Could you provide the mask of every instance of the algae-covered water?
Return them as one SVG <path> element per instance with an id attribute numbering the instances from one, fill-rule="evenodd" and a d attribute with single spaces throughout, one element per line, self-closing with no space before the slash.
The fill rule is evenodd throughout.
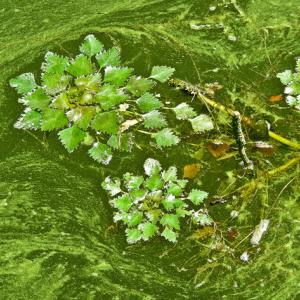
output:
<path id="1" fill-rule="evenodd" d="M 1 1 L 0 6 L 0 254 L 0 299 L 230 299 L 296 299 L 299 294 L 299 172 L 299 165 L 294 165 L 287 171 L 264 181 L 259 187 L 227 199 L 225 203 L 208 207 L 218 227 L 218 231 L 192 240 L 193 229 L 186 227 L 176 245 L 157 238 L 149 242 L 129 246 L 126 242 L 123 227 L 113 227 L 112 212 L 107 196 L 99 185 L 107 174 L 117 175 L 128 171 L 140 173 L 144 159 L 155 154 L 165 167 L 174 164 L 180 169 L 186 164 L 199 163 L 202 167 L 196 180 L 212 195 L 221 195 L 225 188 L 241 177 L 238 157 L 219 162 L 207 153 L 205 142 L 210 136 L 200 137 L 194 153 L 186 153 L 179 149 L 146 153 L 139 151 L 115 158 L 109 166 L 101 166 L 88 158 L 84 149 L 69 155 L 63 148 L 54 133 L 46 134 L 16 130 L 13 125 L 23 109 L 17 101 L 17 94 L 8 86 L 9 79 L 24 72 L 32 72 L 38 76 L 44 54 L 50 50 L 66 55 L 75 55 L 83 37 L 90 33 L 95 34 L 107 46 L 116 45 L 120 47 L 122 60 L 142 75 L 148 74 L 152 65 L 168 65 L 176 68 L 175 76 L 195 84 L 218 81 L 224 87 L 218 94 L 219 101 L 229 106 L 238 108 L 256 120 L 266 119 L 271 125 L 273 130 L 293 140 L 300 140 L 299 114 L 282 103 L 271 105 L 268 98 L 282 93 L 283 88 L 276 76 L 279 71 L 294 68 L 295 58 L 300 55 L 300 6 L 298 0 L 239 0 L 207 1 L 202 0 L 168 1 L 155 0 L 51 1 Z M 295 156 L 295 151 L 270 140 L 277 149 L 270 158 L 249 152 L 258 169 L 274 169 Z M 270 219 L 269 229 L 258 247 L 252 248 L 249 242 L 252 231 L 262 218 Z M 173 103 L 190 100 L 189 96 L 162 85 L 160 91 L 164 98 Z M 251 255 L 248 262 L 241 261 L 240 256 L 245 250 Z M 233 239 L 227 234 L 231 227 L 240 234 Z M 236 219 L 229 217 L 232 210 L 240 211 L 240 217 Z"/>

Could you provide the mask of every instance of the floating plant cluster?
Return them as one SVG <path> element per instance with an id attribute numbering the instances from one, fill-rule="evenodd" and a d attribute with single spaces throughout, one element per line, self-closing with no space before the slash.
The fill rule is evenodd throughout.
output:
<path id="1" fill-rule="evenodd" d="M 10 84 L 22 97 L 18 100 L 25 105 L 25 110 L 15 125 L 16 128 L 49 131 L 58 131 L 59 140 L 69 152 L 73 152 L 76 148 L 82 144 L 89 146 L 88 154 L 97 162 L 107 164 L 112 160 L 114 150 L 129 152 L 136 143 L 136 134 L 147 134 L 156 144 L 160 148 L 173 146 L 179 143 L 180 138 L 169 125 L 164 111 L 164 103 L 159 99 L 159 95 L 150 92 L 158 82 L 163 84 L 171 77 L 176 69 L 165 66 L 154 66 L 148 78 L 134 75 L 133 68 L 121 66 L 120 52 L 115 46 L 105 51 L 103 44 L 93 35 L 88 35 L 80 47 L 80 54 L 73 59 L 48 52 L 45 56 L 45 61 L 42 65 L 41 84 L 38 85 L 32 73 L 26 73 L 10 80 Z M 208 115 L 198 115 L 187 103 L 182 103 L 170 109 L 179 120 L 188 120 L 196 133 L 212 129 L 214 125 Z"/>
<path id="2" fill-rule="evenodd" d="M 146 241 L 155 236 L 159 235 L 171 242 L 176 242 L 180 228 L 181 219 L 187 219 L 192 223 L 198 225 L 212 225 L 212 220 L 205 209 L 199 207 L 207 197 L 208 195 L 205 191 L 194 189 L 187 191 L 188 180 L 178 179 L 176 167 L 172 166 L 166 170 L 162 170 L 160 163 L 152 158 L 148 158 L 144 164 L 144 168 L 145 176 L 137 176 L 130 173 L 125 173 L 122 179 L 117 178 L 115 179 L 108 177 L 102 182 L 102 187 L 113 197 L 109 202 L 115 208 L 114 222 L 122 222 L 126 227 L 127 243 L 135 243 L 142 239 Z"/>
<path id="3" fill-rule="evenodd" d="M 299 57 L 296 61 L 296 65 L 295 72 L 294 72 L 290 70 L 286 70 L 283 72 L 277 74 L 277 76 L 280 80 L 282 84 L 286 86 L 284 92 L 286 95 L 286 101 L 289 106 L 293 107 L 298 110 L 300 110 L 300 59 Z"/>

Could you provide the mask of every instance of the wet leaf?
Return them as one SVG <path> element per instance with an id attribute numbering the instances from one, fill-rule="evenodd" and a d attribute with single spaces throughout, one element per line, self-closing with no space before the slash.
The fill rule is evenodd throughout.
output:
<path id="1" fill-rule="evenodd" d="M 156 141 L 157 144 L 162 147 L 169 147 L 178 144 L 180 140 L 173 132 L 171 129 L 167 128 L 164 129 L 156 133 L 153 133 L 152 136 Z"/>
<path id="2" fill-rule="evenodd" d="M 185 165 L 183 169 L 183 178 L 187 178 L 192 179 L 196 177 L 200 170 L 200 164 L 188 164 L 190 165 Z"/>
<path id="3" fill-rule="evenodd" d="M 25 96 L 24 101 L 24 103 L 32 109 L 34 109 L 32 110 L 38 109 L 42 110 L 48 108 L 49 102 L 50 104 L 51 99 L 45 92 L 43 89 L 39 88 L 37 89 L 31 93 Z"/>
<path id="4" fill-rule="evenodd" d="M 174 243 L 177 241 L 177 233 L 170 229 L 171 228 L 166 227 L 165 228 L 161 235 L 167 240 Z"/>
<path id="5" fill-rule="evenodd" d="M 41 116 L 41 115 L 39 112 L 31 110 L 26 110 L 21 116 L 18 120 L 14 125 L 15 128 L 20 129 L 31 129 L 35 130 L 40 128 Z"/>
<path id="6" fill-rule="evenodd" d="M 53 74 L 60 74 L 62 75 L 66 69 L 69 63 L 68 58 L 64 57 L 61 56 L 49 51 L 49 52 L 46 53 L 45 57 L 45 61 L 42 65 L 42 70 L 44 73 Z"/>
<path id="7" fill-rule="evenodd" d="M 68 124 L 68 120 L 63 111 L 59 110 L 51 109 L 47 109 L 42 113 L 41 128 L 42 131 L 51 131 L 57 129 L 63 128 L 64 127 Z"/>
<path id="8" fill-rule="evenodd" d="M 140 98 L 138 98 L 136 102 L 140 110 L 145 113 L 145 112 L 149 112 L 162 107 L 163 106 L 162 102 L 158 99 L 152 94 L 148 93 L 144 93 Z"/>
<path id="9" fill-rule="evenodd" d="M 126 88 L 129 92 L 135 96 L 140 96 L 144 94 L 146 92 L 150 90 L 155 86 L 155 82 L 151 80 L 144 78 L 140 77 L 132 76 L 128 82 Z"/>
<path id="10" fill-rule="evenodd" d="M 136 243 L 137 242 L 142 239 L 143 235 L 142 231 L 138 229 L 134 228 L 136 229 L 126 229 L 127 242 L 130 244 Z"/>
<path id="11" fill-rule="evenodd" d="M 21 94 L 25 94 L 32 91 L 37 85 L 36 86 L 34 75 L 31 73 L 25 73 L 20 75 L 15 78 L 11 79 L 10 80 L 9 82 L 11 87 L 15 88 L 18 93 Z"/>
<path id="12" fill-rule="evenodd" d="M 161 166 L 159 162 L 159 161 L 156 160 L 151 158 L 149 158 L 145 161 L 144 166 L 144 170 L 146 175 L 151 176 L 155 174 L 158 174 L 161 170 Z"/>
<path id="13" fill-rule="evenodd" d="M 112 151 L 110 147 L 102 143 L 95 143 L 93 146 L 88 152 L 91 158 L 100 163 L 106 165 L 111 161 L 112 157 Z"/>
<path id="14" fill-rule="evenodd" d="M 129 77 L 133 71 L 133 69 L 132 68 L 122 67 L 115 67 L 107 66 L 105 69 L 104 82 L 106 82 L 116 86 L 122 86 Z"/>
<path id="15" fill-rule="evenodd" d="M 208 196 L 208 194 L 207 192 L 196 189 L 192 189 L 187 198 L 188 199 L 194 204 L 197 205 L 201 204 Z"/>
<path id="16" fill-rule="evenodd" d="M 75 77 L 78 77 L 90 74 L 91 73 L 93 73 L 93 65 L 89 59 L 89 58 L 83 55 L 79 55 L 73 60 L 67 68 L 66 71 Z"/>
<path id="17" fill-rule="evenodd" d="M 112 112 L 106 112 L 98 113 L 93 119 L 91 124 L 92 128 L 98 131 L 103 132 L 110 134 L 115 134 L 117 133 L 119 128 L 118 121 L 118 117 L 116 113 L 111 111 Z"/>
<path id="18" fill-rule="evenodd" d="M 88 56 L 92 56 L 97 54 L 103 49 L 103 45 L 93 34 L 89 34 L 91 35 L 86 36 L 83 43 L 80 47 L 80 51 L 84 54 Z"/>
<path id="19" fill-rule="evenodd" d="M 151 78 L 163 83 L 164 82 L 166 82 L 173 74 L 175 70 L 175 69 L 170 67 L 164 66 L 154 66 L 152 69 L 152 71 L 150 77 Z"/>
<path id="20" fill-rule="evenodd" d="M 154 110 L 142 116 L 144 126 L 148 129 L 161 128 L 165 127 L 168 125 L 166 120 L 165 119 L 164 115 L 160 112 L 156 110 Z"/>
<path id="21" fill-rule="evenodd" d="M 68 152 L 73 152 L 84 139 L 85 137 L 85 132 L 78 128 L 77 126 L 73 125 L 72 127 L 62 130 L 58 132 L 59 138 L 62 144 L 64 145 Z"/>
<path id="22" fill-rule="evenodd" d="M 102 68 L 108 66 L 116 66 L 120 65 L 121 61 L 120 60 L 120 54 L 118 49 L 113 47 L 113 48 L 110 49 L 106 51 L 104 51 L 100 53 L 96 56 L 96 59 L 101 69 Z"/>
<path id="23" fill-rule="evenodd" d="M 229 145 L 221 141 L 216 140 L 211 142 L 207 145 L 208 150 L 212 156 L 213 155 L 216 159 L 217 158 L 221 157 L 229 151 L 230 147 Z"/>
<path id="24" fill-rule="evenodd" d="M 186 103 L 180 103 L 180 104 L 173 108 L 172 108 L 176 115 L 176 118 L 179 120 L 187 120 L 193 118 L 197 115 L 193 108 Z"/>
<path id="25" fill-rule="evenodd" d="M 211 130 L 214 128 L 214 125 L 211 119 L 208 115 L 202 114 L 192 119 L 189 119 L 189 122 L 190 121 L 194 131 L 197 133 L 199 133 Z"/>

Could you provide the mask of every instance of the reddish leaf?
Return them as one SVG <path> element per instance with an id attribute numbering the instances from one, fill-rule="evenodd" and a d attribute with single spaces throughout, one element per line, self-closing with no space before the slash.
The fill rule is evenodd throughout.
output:
<path id="1" fill-rule="evenodd" d="M 269 100 L 271 103 L 275 103 L 279 102 L 283 100 L 283 95 L 281 94 L 279 95 L 275 95 L 271 96 Z"/>

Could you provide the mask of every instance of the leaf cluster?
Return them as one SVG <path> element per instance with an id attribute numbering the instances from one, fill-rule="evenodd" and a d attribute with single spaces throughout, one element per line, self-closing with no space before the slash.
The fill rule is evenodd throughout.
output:
<path id="1" fill-rule="evenodd" d="M 169 125 L 162 110 L 164 106 L 163 102 L 151 91 L 155 86 L 157 82 L 162 83 L 166 82 L 174 72 L 174 68 L 163 66 L 154 66 L 149 77 L 145 78 L 135 75 L 133 69 L 121 65 L 120 50 L 115 47 L 105 50 L 103 44 L 93 35 L 87 35 L 80 47 L 80 54 L 74 58 L 64 57 L 49 51 L 45 56 L 45 60 L 41 67 L 42 71 L 39 85 L 32 73 L 25 73 L 10 80 L 10 85 L 15 88 L 18 93 L 22 95 L 19 101 L 25 105 L 24 112 L 15 124 L 15 128 L 48 131 L 58 131 L 59 139 L 68 152 L 72 152 L 82 144 L 90 147 L 88 154 L 99 163 L 108 164 L 112 158 L 114 151 L 130 151 L 135 143 L 135 136 L 142 132 L 147 133 L 156 143 L 159 148 L 168 147 L 178 144 L 180 139 Z M 173 109 L 178 120 L 189 120 L 196 133 L 212 129 L 213 125 L 209 117 L 205 115 L 197 116 L 196 112 L 187 103 L 182 103 Z"/>
<path id="2" fill-rule="evenodd" d="M 107 177 L 102 183 L 102 188 L 106 190 L 111 197 L 110 203 L 115 209 L 114 222 L 122 222 L 126 227 L 127 243 L 135 243 L 141 240 L 147 241 L 157 235 L 159 235 L 171 242 L 176 242 L 181 227 L 182 219 L 188 219 L 193 223 L 199 225 L 210 225 L 212 220 L 205 210 L 198 208 L 207 197 L 208 193 L 197 189 L 193 189 L 188 192 L 187 189 L 188 180 L 178 179 L 176 167 L 172 166 L 166 170 L 162 170 L 160 163 L 152 158 L 148 158 L 144 164 L 144 168 L 145 176 L 141 175 L 137 176 L 130 173 L 125 173 L 122 179 L 114 179 Z"/>
<path id="3" fill-rule="evenodd" d="M 277 78 L 279 78 L 282 84 L 286 86 L 284 92 L 286 95 L 286 103 L 290 106 L 298 110 L 300 110 L 300 59 L 299 57 L 296 61 L 296 65 L 295 72 L 294 72 L 290 70 L 286 70 L 282 72 L 277 74 Z"/>

